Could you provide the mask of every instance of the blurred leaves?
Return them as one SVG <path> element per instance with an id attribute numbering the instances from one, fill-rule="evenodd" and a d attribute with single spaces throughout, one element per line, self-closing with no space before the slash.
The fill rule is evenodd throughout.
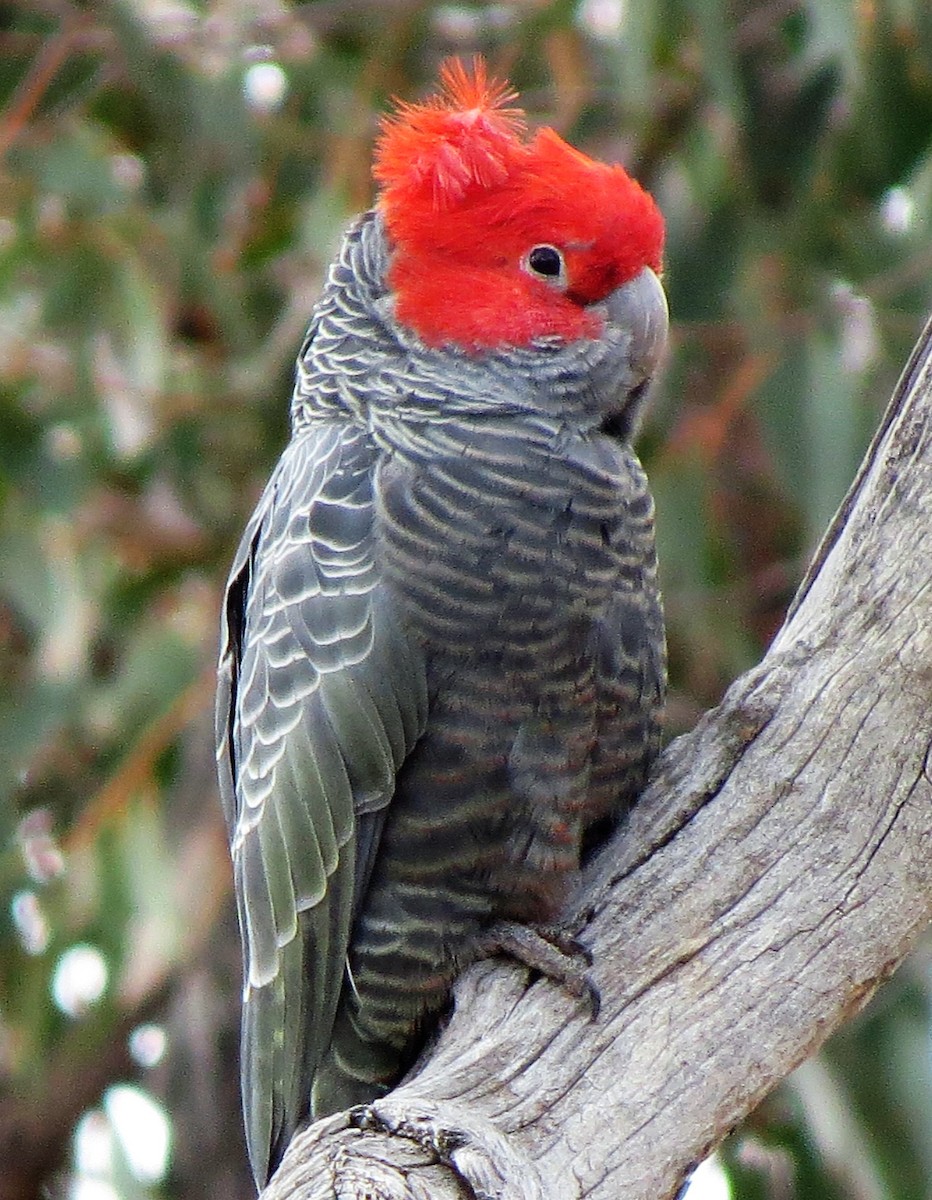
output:
<path id="1" fill-rule="evenodd" d="M 214 789 L 209 710 L 218 598 L 233 547 L 286 434 L 292 363 L 321 280 L 349 214 L 370 202 L 369 157 L 378 114 L 392 96 L 424 93 L 445 53 L 482 51 L 521 91 L 533 123 L 548 122 L 596 155 L 625 160 L 658 196 L 668 221 L 666 281 L 673 315 L 672 353 L 641 442 L 656 494 L 671 655 L 670 733 L 686 727 L 768 643 L 820 531 L 843 495 L 932 300 L 932 16 L 925 0 L 575 0 L 453 4 L 246 0 L 9 0 L 0 6 L 0 714 L 4 743 L 0 786 L 0 1161 L 19 1164 L 0 1179 L 0 1197 L 32 1196 L 69 1162 L 71 1130 L 109 1084 L 140 1074 L 125 1045 L 133 1026 L 157 1013 L 171 1026 L 166 1062 L 147 1078 L 170 1101 L 179 1148 L 165 1195 L 251 1195 L 235 1142 L 236 948 L 231 938 L 226 850 Z M 917 959 L 815 1067 L 766 1104 L 726 1153 L 737 1196 L 825 1196 L 921 1196 L 931 1190 L 928 970 Z M 50 1000 L 56 963 L 79 943 L 98 949 L 108 968 L 104 995 L 80 1017 L 66 1017 Z M 859 1184 L 838 1176 L 838 1143 L 862 1170 Z M 120 1194 L 153 1194 L 119 1161 Z"/>

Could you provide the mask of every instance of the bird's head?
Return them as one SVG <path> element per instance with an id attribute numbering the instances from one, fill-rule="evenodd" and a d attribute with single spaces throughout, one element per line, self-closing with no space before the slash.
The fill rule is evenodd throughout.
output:
<path id="1" fill-rule="evenodd" d="M 663 349 L 667 327 L 666 302 L 657 277 L 662 262 L 663 220 L 654 200 L 621 167 L 596 161 L 570 146 L 552 129 L 542 128 L 529 138 L 509 87 L 489 80 L 479 58 L 469 69 L 452 59 L 443 67 L 441 93 L 421 104 L 402 104 L 384 121 L 373 170 L 380 189 L 378 205 L 393 246 L 388 282 L 395 299 L 395 317 L 430 346 L 455 346 L 473 354 L 510 347 L 529 347 L 544 342 L 572 343 L 602 338 L 612 327 L 624 326 L 631 361 L 649 378 Z"/>

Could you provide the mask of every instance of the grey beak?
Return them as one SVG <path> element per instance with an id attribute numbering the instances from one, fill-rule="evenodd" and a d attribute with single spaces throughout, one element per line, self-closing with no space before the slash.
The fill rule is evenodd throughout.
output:
<path id="1" fill-rule="evenodd" d="M 653 374 L 662 356 L 666 343 L 669 324 L 668 306 L 663 288 L 655 272 L 645 266 L 637 276 L 611 293 L 604 302 L 609 323 L 630 334 L 629 362 L 633 372 L 648 380 Z"/>

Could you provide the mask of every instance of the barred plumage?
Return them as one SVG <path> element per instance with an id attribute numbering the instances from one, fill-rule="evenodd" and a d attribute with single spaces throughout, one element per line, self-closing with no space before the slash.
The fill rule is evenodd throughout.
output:
<path id="1" fill-rule="evenodd" d="M 429 344 L 396 316 L 390 278 L 395 248 L 380 209 L 363 216 L 347 234 L 300 353 L 292 409 L 292 437 L 244 534 L 233 564 L 224 610 L 217 710 L 218 774 L 231 843 L 245 961 L 242 1073 L 247 1140 L 256 1178 L 262 1186 L 299 1122 L 381 1094 L 409 1064 L 426 1021 L 445 1002 L 454 974 L 474 956 L 481 932 L 495 919 L 548 922 L 556 918 L 588 829 L 633 801 L 658 745 L 666 665 L 650 493 L 629 439 L 667 328 L 662 290 L 649 268 L 586 306 L 602 333 L 571 340 L 554 334 L 466 353 L 458 346 Z"/>

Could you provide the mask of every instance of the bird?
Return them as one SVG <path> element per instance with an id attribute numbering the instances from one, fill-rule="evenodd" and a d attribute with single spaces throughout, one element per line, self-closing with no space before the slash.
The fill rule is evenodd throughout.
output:
<path id="1" fill-rule="evenodd" d="M 462 969 L 480 955 L 484 936 L 499 921 L 543 928 L 557 920 L 593 832 L 620 818 L 640 792 L 660 742 L 667 660 L 651 493 L 632 441 L 667 339 L 668 313 L 661 281 L 664 222 L 656 202 L 621 166 L 591 159 L 547 126 L 530 133 L 514 92 L 478 59 L 445 61 L 437 90 L 424 101 L 398 102 L 383 120 L 374 151 L 375 205 L 352 224 L 330 269 L 297 359 L 289 438 L 236 551 L 222 608 L 216 715 L 219 786 L 230 842 L 244 961 L 241 1074 L 246 1141 L 256 1183 L 261 1190 L 302 1124 L 383 1095 L 408 1069 Z"/>

